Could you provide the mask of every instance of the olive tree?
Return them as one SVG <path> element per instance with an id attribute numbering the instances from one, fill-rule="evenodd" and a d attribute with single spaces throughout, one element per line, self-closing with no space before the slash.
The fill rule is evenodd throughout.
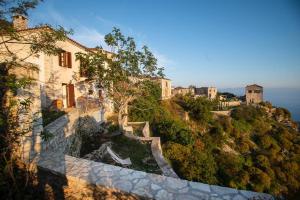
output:
<path id="1" fill-rule="evenodd" d="M 137 49 L 137 45 L 133 38 L 124 36 L 118 28 L 113 28 L 112 32 L 105 36 L 105 42 L 110 48 L 111 53 L 103 53 L 103 51 L 93 52 L 87 54 L 83 53 L 78 53 L 76 58 L 81 60 L 83 64 L 80 69 L 87 71 L 87 77 L 96 81 L 99 87 L 103 89 L 109 99 L 113 101 L 115 107 L 118 111 L 118 122 L 121 127 L 127 114 L 128 104 L 140 96 L 146 95 L 145 85 L 144 83 L 154 78 L 164 77 L 163 71 L 163 67 L 158 67 L 157 60 L 147 46 L 143 46 L 141 49 Z"/>

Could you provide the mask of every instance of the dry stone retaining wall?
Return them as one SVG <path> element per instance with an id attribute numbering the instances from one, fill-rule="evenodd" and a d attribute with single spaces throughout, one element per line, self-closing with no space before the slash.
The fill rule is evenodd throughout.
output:
<path id="1" fill-rule="evenodd" d="M 74 157 L 63 154 L 59 154 L 56 152 L 48 152 L 42 154 L 37 160 L 37 165 L 54 173 L 66 176 L 67 181 L 73 181 L 77 179 L 79 182 L 83 182 L 96 188 L 101 187 L 105 187 L 109 190 L 114 190 L 121 193 L 127 193 L 148 198 L 160 199 L 197 200 L 195 199 L 212 200 L 229 200 L 266 199 L 274 199 L 269 194 L 259 193 L 249 191 L 239 190 L 223 187 L 188 181 L 171 177 L 163 176 L 110 165 Z"/>
<path id="2" fill-rule="evenodd" d="M 139 197 L 159 199 L 182 199 L 187 200 L 191 199 L 220 200 L 227 200 L 231 199 L 235 200 L 258 199 L 274 199 L 271 195 L 217 186 L 194 182 L 171 177 L 173 175 L 163 176 L 129 169 L 75 157 L 65 154 L 69 149 L 70 144 L 75 138 L 71 139 L 76 132 L 75 128 L 80 114 L 74 113 L 70 116 L 63 116 L 50 125 L 44 128 L 55 134 L 53 139 L 45 144 L 43 150 L 35 160 L 35 164 L 39 167 L 49 171 L 66 177 L 68 183 L 74 183 L 77 179 L 79 186 L 85 188 L 77 188 L 79 191 L 94 188 L 94 189 L 101 188 L 101 190 L 114 191 L 114 194 L 129 194 L 135 197 Z M 144 140 L 152 140 L 151 148 L 155 149 L 153 153 L 159 165 L 160 159 L 164 161 L 161 151 L 160 142 L 159 138 L 153 137 L 141 137 L 135 139 Z M 97 117 L 97 112 L 90 115 Z M 131 135 L 126 134 L 130 137 L 138 137 Z"/>
<path id="3" fill-rule="evenodd" d="M 130 131 L 125 131 L 124 135 L 129 138 L 142 141 L 151 141 L 151 148 L 152 154 L 158 165 L 162 171 L 163 173 L 163 175 L 175 178 L 179 178 L 178 176 L 172 168 L 164 158 L 163 155 L 161 146 L 160 137 L 150 137 L 149 122 L 128 122 L 128 125 L 139 124 L 145 124 L 143 130 L 143 136 L 145 137 L 140 137 L 133 134 L 133 131 L 132 132 Z M 129 130 L 133 130 L 132 126 Z"/>
<path id="4" fill-rule="evenodd" d="M 70 112 L 60 117 L 45 127 L 44 130 L 49 133 L 54 137 L 47 141 L 42 141 L 42 151 L 48 150 L 51 151 L 56 151 L 63 152 L 72 156 L 79 157 L 81 145 L 81 137 L 78 131 L 84 129 L 85 124 L 89 125 L 88 129 L 91 133 L 99 131 L 99 123 L 101 122 L 100 111 L 98 110 L 92 111 L 85 113 L 80 113 L 80 110 L 75 109 Z"/>

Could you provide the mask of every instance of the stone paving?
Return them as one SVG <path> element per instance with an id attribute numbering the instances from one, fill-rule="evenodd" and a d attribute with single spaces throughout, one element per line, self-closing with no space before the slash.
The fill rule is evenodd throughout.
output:
<path id="1" fill-rule="evenodd" d="M 66 175 L 67 179 L 76 179 L 98 186 L 102 186 L 115 189 L 124 192 L 126 192 L 149 198 L 160 199 L 182 199 L 186 200 L 190 199 L 192 200 L 196 199 L 211 200 L 230 200 L 263 199 L 274 199 L 271 195 L 223 187 L 188 181 L 180 179 L 142 172 L 110 165 L 74 157 L 54 152 L 43 152 L 36 161 L 37 165 L 45 169 L 59 174 Z"/>

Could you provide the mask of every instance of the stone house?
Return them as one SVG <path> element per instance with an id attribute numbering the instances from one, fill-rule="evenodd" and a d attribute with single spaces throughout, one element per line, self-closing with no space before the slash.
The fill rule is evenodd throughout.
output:
<path id="1" fill-rule="evenodd" d="M 39 99 L 42 109 L 52 107 L 55 101 L 61 101 L 63 109 L 82 106 L 82 99 L 88 99 L 94 106 L 101 105 L 99 100 L 103 100 L 104 92 L 99 89 L 94 81 L 87 81 L 85 76 L 80 69 L 80 61 L 76 59 L 75 54 L 80 52 L 83 53 L 93 52 L 97 49 L 91 49 L 68 37 L 63 41 L 58 41 L 57 46 L 61 48 L 62 52 L 57 55 L 48 55 L 42 52 L 28 56 L 30 53 L 30 44 L 23 44 L 22 42 L 10 43 L 8 47 L 14 52 L 17 52 L 17 57 L 24 58 L 24 63 L 33 64 L 39 69 L 35 77 L 35 83 L 39 89 L 34 92 Z M 22 37 L 31 37 L 38 36 L 41 32 L 52 31 L 49 27 L 30 28 L 27 26 L 28 22 L 27 18 L 23 16 L 13 16 L 13 25 Z M 112 111 L 112 104 L 105 100 L 106 111 Z M 109 57 L 111 53 L 103 50 L 103 53 Z M 5 47 L 0 46 L 0 50 Z"/>
<path id="2" fill-rule="evenodd" d="M 177 88 L 173 88 L 172 91 L 172 96 L 180 95 L 184 95 L 189 94 L 194 95 L 195 91 L 194 88 L 190 88 L 176 87 Z"/>
<path id="3" fill-rule="evenodd" d="M 211 100 L 216 98 L 217 96 L 217 88 L 215 87 L 202 87 L 198 88 L 195 88 L 195 95 L 200 96 L 205 96 L 209 99 L 211 99 Z"/>
<path id="4" fill-rule="evenodd" d="M 81 111 L 98 110 L 96 118 L 100 121 L 105 120 L 113 111 L 114 107 L 112 101 L 106 97 L 105 92 L 98 88 L 96 82 L 87 80 L 85 73 L 80 68 L 80 60 L 76 59 L 76 53 L 91 53 L 97 51 L 102 51 L 109 59 L 112 53 L 99 49 L 91 49 L 83 45 L 68 37 L 62 41 L 57 41 L 56 45 L 63 50 L 56 55 L 49 55 L 43 52 L 36 53 L 31 51 L 31 45 L 26 42 L 26 38 L 38 38 L 42 34 L 53 31 L 50 27 L 45 26 L 36 28 L 31 28 L 27 27 L 28 21 L 26 17 L 22 16 L 14 16 L 12 24 L 23 40 L 18 41 L 10 38 L 4 35 L 0 38 L 0 56 L 1 64 L 8 62 L 13 61 L 10 52 L 14 53 L 23 67 L 13 68 L 9 70 L 8 74 L 13 74 L 20 78 L 25 76 L 33 79 L 33 82 L 27 87 L 19 91 L 15 98 L 19 100 L 25 100 L 29 97 L 32 102 L 28 111 L 18 114 L 18 118 L 23 130 L 29 130 L 26 134 L 20 138 L 20 148 L 16 150 L 16 154 L 21 155 L 23 159 L 30 159 L 33 152 L 40 152 L 41 150 L 43 141 L 41 135 L 44 129 L 43 124 L 42 109 L 52 109 L 59 104 L 63 110 L 67 111 L 67 115 L 73 112 L 83 113 Z M 38 68 L 34 71 L 32 67 Z M 75 110 L 74 107 L 79 108 Z"/>
<path id="5" fill-rule="evenodd" d="M 91 53 L 100 51 L 110 59 L 114 55 L 111 52 L 97 48 L 89 48 L 68 37 L 63 41 L 58 41 L 56 45 L 64 51 L 58 54 L 60 55 L 47 55 L 44 53 L 40 53 L 27 57 L 30 51 L 30 45 L 19 43 L 10 43 L 9 48 L 14 52 L 18 52 L 17 56 L 25 59 L 24 63 L 33 64 L 39 69 L 35 76 L 36 84 L 36 88 L 35 93 L 37 104 L 40 108 L 45 109 L 51 107 L 56 101 L 61 101 L 63 109 L 67 109 L 73 107 L 87 109 L 87 107 L 99 107 L 101 103 L 104 107 L 107 114 L 113 113 L 113 102 L 105 97 L 105 92 L 98 88 L 95 82 L 86 79 L 84 71 L 80 70 L 81 61 L 76 59 L 76 53 Z M 13 25 L 23 37 L 29 37 L 38 36 L 39 33 L 52 30 L 48 27 L 30 28 L 28 26 L 28 20 L 25 16 L 13 16 Z M 154 80 L 158 82 L 161 88 L 161 93 L 162 99 L 167 99 L 171 97 L 171 80 L 163 78 L 154 78 Z M 0 50 L 6 48 L 2 45 L 0 45 Z M 109 65 L 105 63 L 107 67 Z"/>
<path id="6" fill-rule="evenodd" d="M 245 87 L 245 91 L 246 101 L 247 105 L 251 104 L 255 104 L 259 103 L 263 101 L 263 87 L 256 84 L 252 84 L 254 85 L 248 85 Z"/>

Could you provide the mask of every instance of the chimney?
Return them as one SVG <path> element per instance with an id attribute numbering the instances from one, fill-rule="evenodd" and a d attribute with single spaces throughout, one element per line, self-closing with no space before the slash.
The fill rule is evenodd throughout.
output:
<path id="1" fill-rule="evenodd" d="M 17 30 L 23 30 L 28 28 L 28 20 L 26 16 L 20 15 L 14 15 L 13 18 L 13 27 Z"/>

